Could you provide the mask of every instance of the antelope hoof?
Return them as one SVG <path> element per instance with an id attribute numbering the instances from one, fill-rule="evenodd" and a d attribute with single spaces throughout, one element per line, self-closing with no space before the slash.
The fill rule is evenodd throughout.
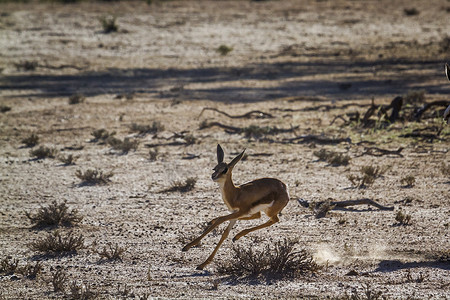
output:
<path id="1" fill-rule="evenodd" d="M 234 242 L 238 240 L 240 237 L 236 236 L 234 237 L 233 237 L 232 241 Z"/>
<path id="2" fill-rule="evenodd" d="M 188 251 L 190 247 L 189 248 L 187 244 L 186 246 L 182 248 L 183 253 L 184 252 Z"/>
<path id="3" fill-rule="evenodd" d="M 197 266 L 196 270 L 203 270 L 204 269 L 204 265 L 201 265 Z"/>

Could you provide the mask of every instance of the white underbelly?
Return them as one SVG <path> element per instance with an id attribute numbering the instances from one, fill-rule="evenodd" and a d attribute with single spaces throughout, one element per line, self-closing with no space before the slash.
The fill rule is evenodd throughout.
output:
<path id="1" fill-rule="evenodd" d="M 263 211 L 265 214 L 266 212 L 266 210 L 271 207 L 274 203 L 274 201 L 270 202 L 272 203 L 265 204 L 261 204 L 254 207 L 250 209 L 249 213 L 245 216 L 247 217 L 255 214 L 256 213 Z"/>

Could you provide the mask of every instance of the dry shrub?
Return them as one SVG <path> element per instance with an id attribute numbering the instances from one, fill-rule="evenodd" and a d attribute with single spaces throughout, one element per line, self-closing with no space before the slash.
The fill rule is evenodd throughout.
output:
<path id="1" fill-rule="evenodd" d="M 86 97 L 82 94 L 75 94 L 71 96 L 70 95 L 68 103 L 71 105 L 79 104 L 84 102 L 86 99 Z"/>
<path id="2" fill-rule="evenodd" d="M 371 284 L 366 284 L 362 293 L 359 293 L 357 289 L 353 288 L 351 293 L 349 296 L 346 292 L 343 296 L 336 297 L 333 299 L 344 300 L 375 300 L 388 299 L 384 296 L 383 296 L 381 291 L 377 291 L 372 289 L 370 285 Z"/>
<path id="3" fill-rule="evenodd" d="M 176 181 L 172 183 L 172 186 L 167 189 L 166 189 L 161 192 L 178 192 L 185 193 L 190 191 L 194 189 L 197 179 L 192 177 L 188 178 L 187 178 L 184 183 L 180 181 Z"/>
<path id="4" fill-rule="evenodd" d="M 129 138 L 126 138 L 123 140 L 114 137 L 110 137 L 105 141 L 115 150 L 121 151 L 122 154 L 126 154 L 130 151 L 132 150 L 136 151 L 138 147 L 139 143 L 140 142 L 136 139 L 133 140 Z"/>
<path id="5" fill-rule="evenodd" d="M 415 16 L 420 14 L 420 12 L 415 8 L 405 8 L 404 10 L 404 14 L 407 16 Z"/>
<path id="6" fill-rule="evenodd" d="M 132 123 L 130 126 L 130 130 L 133 132 L 137 132 L 139 135 L 152 134 L 163 131 L 164 130 L 164 126 L 159 122 L 157 121 L 155 121 L 151 124 L 153 125 L 141 125 L 143 124 Z"/>
<path id="7" fill-rule="evenodd" d="M 67 281 L 67 274 L 63 269 L 59 268 L 60 269 L 57 269 L 55 273 L 52 274 L 51 282 L 53 287 L 54 292 L 64 292 L 65 290 L 65 288 L 64 287 Z"/>
<path id="8" fill-rule="evenodd" d="M 216 51 L 222 55 L 223 56 L 225 56 L 233 50 L 233 48 L 229 46 L 223 44 L 218 47 Z"/>
<path id="9" fill-rule="evenodd" d="M 370 165 L 366 166 L 363 166 L 360 170 L 362 176 L 356 176 L 352 174 L 347 176 L 347 177 L 355 187 L 364 188 L 373 184 L 376 179 L 380 177 L 387 171 L 388 167 L 380 167 L 378 166 L 374 167 Z"/>
<path id="10" fill-rule="evenodd" d="M 399 210 L 396 214 L 395 221 L 396 219 L 397 223 L 396 225 L 402 226 L 411 225 L 411 216 L 405 213 L 401 210 Z"/>
<path id="11" fill-rule="evenodd" d="M 0 261 L 0 274 L 10 275 L 15 274 L 19 274 L 23 276 L 28 279 L 36 279 L 37 275 L 41 273 L 42 269 L 42 262 L 37 262 L 34 264 L 30 264 L 28 261 L 25 266 L 19 266 L 19 259 L 12 259 L 10 256 Z"/>
<path id="12" fill-rule="evenodd" d="M 331 200 L 333 199 L 327 199 L 327 200 L 316 203 L 311 203 L 310 208 L 313 212 L 316 218 L 321 218 L 326 216 L 330 210 L 331 210 L 336 206 L 331 205 Z"/>
<path id="13" fill-rule="evenodd" d="M 11 110 L 11 107 L 6 105 L 0 105 L 0 112 L 3 113 L 7 112 Z"/>
<path id="14" fill-rule="evenodd" d="M 106 184 L 110 182 L 110 178 L 113 176 L 113 172 L 111 172 L 103 173 L 103 171 L 95 169 L 89 169 L 84 172 L 84 174 L 81 170 L 77 170 L 75 174 L 79 179 L 81 179 L 83 184 L 88 184 L 92 185 L 99 184 Z"/>
<path id="15" fill-rule="evenodd" d="M 40 207 L 36 214 L 32 215 L 27 212 L 26 215 L 31 221 L 34 225 L 34 227 L 57 226 L 73 226 L 81 221 L 82 217 L 78 215 L 78 210 L 73 210 L 69 211 L 69 207 L 66 205 L 66 201 L 59 203 L 55 200 L 52 203 L 45 207 Z"/>
<path id="16" fill-rule="evenodd" d="M 59 161 L 61 161 L 65 166 L 74 165 L 75 165 L 75 161 L 76 161 L 78 157 L 71 154 L 70 154 L 66 156 L 64 156 L 62 155 L 58 157 Z"/>
<path id="17" fill-rule="evenodd" d="M 411 175 L 407 175 L 409 176 L 403 177 L 400 181 L 400 182 L 404 187 L 408 187 L 409 188 L 414 186 L 415 182 L 415 177 Z"/>
<path id="18" fill-rule="evenodd" d="M 0 274 L 10 275 L 14 274 L 17 268 L 18 268 L 19 260 L 17 259 L 12 259 L 11 257 L 7 257 L 0 261 Z"/>
<path id="19" fill-rule="evenodd" d="M 425 102 L 425 90 L 417 90 L 413 91 L 408 91 L 407 95 L 403 97 L 404 100 L 406 104 L 417 105 L 415 106 L 420 105 Z"/>
<path id="20" fill-rule="evenodd" d="M 149 160 L 152 161 L 156 161 L 159 154 L 159 149 L 157 148 L 152 149 L 154 150 L 150 149 L 149 152 Z"/>
<path id="21" fill-rule="evenodd" d="M 99 19 L 103 29 L 103 32 L 107 34 L 113 32 L 117 32 L 118 30 L 118 26 L 116 22 L 116 17 L 112 16 L 105 16 Z"/>
<path id="22" fill-rule="evenodd" d="M 14 64 L 17 70 L 32 71 L 34 71 L 38 66 L 38 62 L 34 60 L 25 60 Z"/>
<path id="23" fill-rule="evenodd" d="M 69 292 L 65 295 L 68 299 L 75 300 L 84 300 L 97 299 L 99 295 L 97 292 L 94 292 L 89 284 L 82 283 L 77 283 L 76 281 L 72 281 L 69 285 Z"/>
<path id="24" fill-rule="evenodd" d="M 31 134 L 31 135 L 23 139 L 22 140 L 21 142 L 25 144 L 26 147 L 33 147 L 39 143 L 39 137 L 34 133 Z"/>
<path id="25" fill-rule="evenodd" d="M 121 247 L 117 244 L 114 245 L 114 246 L 110 243 L 109 242 L 108 247 L 106 246 L 105 245 L 101 251 L 94 249 L 94 252 L 98 254 L 100 257 L 100 261 L 106 260 L 107 261 L 114 261 L 118 260 L 122 262 L 122 257 L 126 249 Z"/>
<path id="26" fill-rule="evenodd" d="M 69 232 L 67 235 L 63 236 L 58 232 L 60 231 L 56 231 L 48 234 L 45 238 L 33 242 L 29 244 L 29 248 L 34 251 L 43 252 L 49 254 L 77 253 L 77 251 L 85 248 L 83 235 L 74 236 L 72 232 Z"/>
<path id="27" fill-rule="evenodd" d="M 90 141 L 95 142 L 101 141 L 104 142 L 110 137 L 114 136 L 117 133 L 115 132 L 109 132 L 105 129 L 101 128 L 103 129 L 98 129 L 91 132 L 91 135 L 95 136 L 93 140 Z"/>
<path id="28" fill-rule="evenodd" d="M 255 125 L 251 125 L 242 129 L 245 137 L 248 138 L 260 138 L 266 135 L 275 134 L 278 130 L 274 127 L 266 126 L 262 127 Z"/>
<path id="29" fill-rule="evenodd" d="M 442 163 L 440 169 L 441 173 L 445 176 L 450 176 L 450 164 L 448 164 Z"/>
<path id="30" fill-rule="evenodd" d="M 334 166 L 348 165 L 350 158 L 348 155 L 344 155 L 344 154 L 332 151 L 329 151 L 325 149 L 321 149 L 318 151 L 314 151 L 313 154 L 321 161 L 325 161 L 330 164 Z"/>
<path id="31" fill-rule="evenodd" d="M 298 242 L 288 239 L 277 241 L 271 248 L 271 244 L 267 244 L 262 250 L 240 246 L 233 247 L 233 256 L 231 260 L 218 266 L 217 270 L 220 275 L 227 275 L 236 279 L 262 279 L 269 280 L 291 279 L 308 274 L 315 273 L 320 270 L 320 266 L 316 264 L 311 255 L 305 249 L 297 250 L 295 249 Z"/>
<path id="32" fill-rule="evenodd" d="M 36 159 L 55 158 L 58 152 L 58 150 L 54 148 L 50 148 L 45 146 L 41 146 L 37 149 L 33 150 L 30 151 L 30 155 L 33 157 L 37 158 Z"/>

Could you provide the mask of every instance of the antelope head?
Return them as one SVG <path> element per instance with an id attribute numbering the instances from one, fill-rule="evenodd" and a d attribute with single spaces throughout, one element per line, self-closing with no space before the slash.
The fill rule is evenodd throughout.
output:
<path id="1" fill-rule="evenodd" d="M 218 143 L 217 148 L 217 160 L 218 164 L 213 168 L 214 172 L 212 175 L 212 180 L 220 183 L 225 181 L 228 177 L 228 176 L 231 178 L 232 169 L 236 164 L 242 158 L 245 151 L 245 149 L 238 155 L 229 163 L 228 164 L 223 161 L 224 159 L 224 152 L 220 145 Z"/>

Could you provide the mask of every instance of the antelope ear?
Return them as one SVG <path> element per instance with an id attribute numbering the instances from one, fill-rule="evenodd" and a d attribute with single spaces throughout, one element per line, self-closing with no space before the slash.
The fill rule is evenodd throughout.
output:
<path id="1" fill-rule="evenodd" d="M 448 79 L 450 82 L 450 67 L 446 62 L 445 67 L 445 72 Z"/>
<path id="2" fill-rule="evenodd" d="M 217 146 L 217 156 L 218 164 L 222 163 L 224 158 L 224 152 L 219 143 Z"/>
<path id="3" fill-rule="evenodd" d="M 229 168 L 233 168 L 236 164 L 237 162 L 241 160 L 244 154 L 245 150 L 245 149 L 237 156 L 228 164 Z"/>

